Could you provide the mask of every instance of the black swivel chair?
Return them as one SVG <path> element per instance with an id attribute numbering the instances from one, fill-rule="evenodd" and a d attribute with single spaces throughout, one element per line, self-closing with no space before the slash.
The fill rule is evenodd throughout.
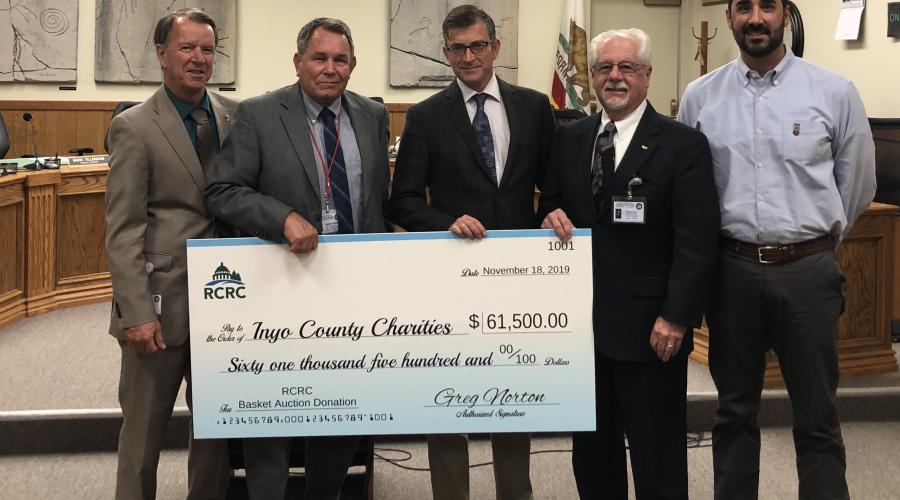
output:
<path id="1" fill-rule="evenodd" d="M 111 119 L 122 112 L 140 103 L 136 101 L 120 101 L 117 105 L 112 114 Z M 109 133 L 109 128 L 107 128 L 104 139 L 104 148 L 107 153 L 109 153 L 108 137 Z"/>
<path id="2" fill-rule="evenodd" d="M 553 111 L 557 126 L 561 126 L 576 120 L 583 118 L 587 116 L 583 111 L 575 109 L 554 109 Z"/>
<path id="3" fill-rule="evenodd" d="M 8 134 L 4 123 L 1 114 L 0 117 L 0 159 L 4 158 L 8 151 L 10 147 L 10 143 Z"/>

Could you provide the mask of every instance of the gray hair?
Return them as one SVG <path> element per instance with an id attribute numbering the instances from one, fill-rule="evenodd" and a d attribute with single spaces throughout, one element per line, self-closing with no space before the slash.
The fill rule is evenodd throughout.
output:
<path id="1" fill-rule="evenodd" d="M 345 36 L 349 44 L 351 56 L 354 52 L 354 47 L 350 29 L 347 24 L 339 19 L 320 17 L 312 20 L 302 27 L 299 32 L 297 38 L 297 52 L 302 55 L 306 49 L 313 34 L 320 27 L 330 32 Z"/>
<path id="2" fill-rule="evenodd" d="M 169 35 L 176 20 L 183 17 L 193 22 L 201 24 L 206 24 L 212 27 L 215 39 L 215 43 L 218 47 L 218 31 L 214 20 L 204 11 L 194 8 L 184 8 L 167 14 L 159 19 L 155 27 L 153 39 L 155 44 L 163 46 L 167 44 Z"/>
<path id="3" fill-rule="evenodd" d="M 589 54 L 589 63 L 591 67 L 595 64 L 598 50 L 606 43 L 615 38 L 629 39 L 635 41 L 638 46 L 638 63 L 648 66 L 651 66 L 651 44 L 649 36 L 643 30 L 636 28 L 611 30 L 600 33 L 591 40 Z"/>

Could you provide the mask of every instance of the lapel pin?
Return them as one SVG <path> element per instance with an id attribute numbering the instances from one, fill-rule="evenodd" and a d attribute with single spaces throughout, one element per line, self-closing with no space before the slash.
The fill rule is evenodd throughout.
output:
<path id="1" fill-rule="evenodd" d="M 649 148 L 645 145 L 641 145 L 642 150 L 646 150 Z"/>

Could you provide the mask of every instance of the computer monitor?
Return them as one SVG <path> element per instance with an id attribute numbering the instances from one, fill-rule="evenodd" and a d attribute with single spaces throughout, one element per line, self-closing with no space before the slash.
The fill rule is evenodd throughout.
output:
<path id="1" fill-rule="evenodd" d="M 900 118 L 869 118 L 875 145 L 876 155 L 876 167 L 877 189 L 875 196 L 875 201 L 894 205 L 900 205 Z"/>

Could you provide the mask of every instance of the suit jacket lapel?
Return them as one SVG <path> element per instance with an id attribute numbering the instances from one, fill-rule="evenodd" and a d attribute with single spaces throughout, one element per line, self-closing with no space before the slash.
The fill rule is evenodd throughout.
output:
<path id="1" fill-rule="evenodd" d="M 231 125 L 231 112 L 226 106 L 223 99 L 222 99 L 217 95 L 210 93 L 209 95 L 212 102 L 212 107 L 216 122 L 216 126 L 218 130 L 219 145 L 221 146 L 230 131 Z"/>
<path id="2" fill-rule="evenodd" d="M 573 139 L 572 144 L 585 145 L 573 153 L 573 165 L 576 170 L 575 179 L 578 186 L 585 186 L 581 191 L 583 198 L 579 201 L 580 206 L 587 207 L 592 217 L 596 219 L 597 211 L 592 190 L 592 164 L 594 157 L 594 145 L 600 125 L 600 112 L 585 119 L 583 124 L 579 126 L 579 131 Z M 560 167 L 569 168 L 564 166 Z"/>
<path id="3" fill-rule="evenodd" d="M 627 184 L 651 155 L 656 146 L 653 138 L 658 132 L 658 118 L 656 113 L 649 103 L 637 127 L 630 143 L 613 178 L 612 192 L 621 193 L 625 192 Z"/>
<path id="4" fill-rule="evenodd" d="M 500 91 L 507 117 L 510 141 L 506 161 L 504 167 L 503 176 L 500 181 L 500 187 L 502 188 L 509 182 L 508 179 L 517 173 L 515 168 L 521 135 L 519 130 L 525 119 L 522 108 L 519 102 L 519 95 L 511 86 L 498 78 L 498 83 Z"/>
<path id="5" fill-rule="evenodd" d="M 364 214 L 369 201 L 369 195 L 373 190 L 368 188 L 367 183 L 368 178 L 366 166 L 369 159 L 380 154 L 384 156 L 387 152 L 379 152 L 380 147 L 376 140 L 379 134 L 373 134 L 368 132 L 369 127 L 377 121 L 376 117 L 372 115 L 352 97 L 345 93 L 342 97 L 343 104 L 348 113 L 349 118 L 354 131 L 360 155 L 361 171 L 361 184 L 360 203 L 361 210 Z M 360 218 L 362 213 L 355 216 Z"/>
<path id="6" fill-rule="evenodd" d="M 315 158 L 312 143 L 309 137 L 309 131 L 305 106 L 299 88 L 299 84 L 289 86 L 281 102 L 283 109 L 281 119 L 294 150 L 307 176 L 317 195 L 321 198 L 318 169 Z"/>
<path id="7" fill-rule="evenodd" d="M 461 138 L 470 151 L 486 177 L 493 185 L 493 181 L 483 157 L 481 150 L 476 138 L 474 129 L 469 118 L 466 106 L 462 99 L 462 94 L 455 79 L 447 89 L 446 94 L 447 98 L 446 107 L 449 118 L 458 131 Z"/>
<path id="8" fill-rule="evenodd" d="M 601 210 L 598 216 L 604 217 L 612 205 L 610 198 L 614 196 L 623 196 L 627 191 L 627 184 L 650 156 L 656 147 L 654 136 L 658 134 L 658 118 L 656 112 L 648 102 L 647 106 L 627 149 L 613 177 L 611 186 L 607 193 L 607 197 L 601 203 Z"/>
<path id="9" fill-rule="evenodd" d="M 162 85 L 151 97 L 155 114 L 154 121 L 188 172 L 198 190 L 203 192 L 206 185 L 205 177 L 195 149 L 185 129 L 185 126 Z"/>

